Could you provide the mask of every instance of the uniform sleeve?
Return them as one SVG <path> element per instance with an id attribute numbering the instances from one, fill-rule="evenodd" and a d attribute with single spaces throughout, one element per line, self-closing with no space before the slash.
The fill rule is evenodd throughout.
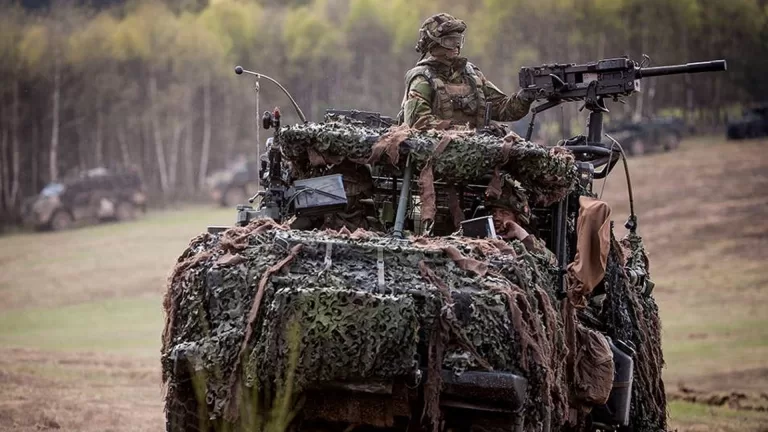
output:
<path id="1" fill-rule="evenodd" d="M 517 94 L 511 96 L 507 96 L 497 87 L 493 83 L 486 79 L 479 69 L 475 68 L 475 71 L 481 79 L 483 91 L 485 95 L 486 101 L 491 103 L 491 119 L 497 121 L 516 121 L 526 116 L 529 111 L 532 101 L 524 101 L 519 99 Z"/>
<path id="2" fill-rule="evenodd" d="M 432 114 L 432 101 L 434 91 L 427 79 L 421 76 L 418 76 L 411 81 L 408 89 L 403 109 L 404 113 L 404 122 L 412 127 L 417 124 L 421 128 L 428 129 L 436 127 L 441 122 L 438 117 Z"/>

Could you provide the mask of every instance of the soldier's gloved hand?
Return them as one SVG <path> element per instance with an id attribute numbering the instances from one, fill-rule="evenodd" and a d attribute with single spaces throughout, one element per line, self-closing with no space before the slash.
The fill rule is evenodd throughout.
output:
<path id="1" fill-rule="evenodd" d="M 477 128 L 477 134 L 482 135 L 482 134 L 489 135 L 497 137 L 504 137 L 507 133 L 505 126 L 497 123 L 491 122 L 488 126 L 482 127 Z"/>
<path id="2" fill-rule="evenodd" d="M 533 89 L 525 88 L 518 91 L 517 96 L 518 100 L 525 103 L 530 104 L 534 102 L 535 100 L 543 98 L 543 89 Z"/>

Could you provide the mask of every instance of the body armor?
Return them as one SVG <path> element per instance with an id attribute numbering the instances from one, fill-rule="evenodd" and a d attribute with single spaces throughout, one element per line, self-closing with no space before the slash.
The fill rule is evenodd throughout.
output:
<path id="1" fill-rule="evenodd" d="M 428 65 L 418 65 L 406 74 L 406 90 L 410 87 L 411 82 L 417 77 L 424 77 L 430 84 L 433 90 L 432 113 L 440 119 L 450 120 L 452 125 L 469 125 L 472 129 L 483 125 L 485 113 L 485 97 L 482 87 L 482 83 L 472 64 L 467 63 L 457 82 L 450 82 L 441 77 Z"/>

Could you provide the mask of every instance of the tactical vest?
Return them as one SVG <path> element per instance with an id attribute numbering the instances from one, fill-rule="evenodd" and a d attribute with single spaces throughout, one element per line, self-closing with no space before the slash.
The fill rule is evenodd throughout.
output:
<path id="1" fill-rule="evenodd" d="M 462 125 L 467 124 L 474 128 L 483 125 L 485 114 L 485 95 L 482 89 L 482 84 L 479 77 L 471 64 L 468 62 L 461 76 L 462 83 L 450 83 L 446 82 L 436 74 L 432 68 L 426 65 L 420 65 L 408 71 L 405 78 L 405 86 L 406 90 L 402 104 L 403 108 L 408 96 L 408 90 L 413 79 L 420 76 L 426 78 L 433 90 L 433 98 L 431 102 L 432 114 L 443 120 L 450 120 L 452 125 Z"/>

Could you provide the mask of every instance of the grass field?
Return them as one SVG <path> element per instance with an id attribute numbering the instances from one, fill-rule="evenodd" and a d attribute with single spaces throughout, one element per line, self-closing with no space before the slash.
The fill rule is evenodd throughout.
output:
<path id="1" fill-rule="evenodd" d="M 190 239 L 210 225 L 232 224 L 234 211 L 199 207 L 148 213 L 141 221 L 84 228 L 62 233 L 20 234 L 0 237 L 0 430 L 155 431 L 163 429 L 162 396 L 158 358 L 163 321 L 161 303 L 166 277 Z M 685 388 L 708 394 L 740 392 L 757 402 L 736 408 L 675 400 L 670 403 L 671 427 L 694 431 L 768 431 L 768 411 L 757 410 L 768 405 L 768 141 L 726 143 L 716 139 L 687 140 L 677 152 L 630 159 L 630 166 L 640 227 L 651 255 L 651 270 L 662 315 L 666 367 L 664 376 L 669 394 L 676 397 Z M 613 205 L 617 226 L 622 226 L 628 212 L 624 175 L 617 170 L 605 186 L 603 198 Z"/>

